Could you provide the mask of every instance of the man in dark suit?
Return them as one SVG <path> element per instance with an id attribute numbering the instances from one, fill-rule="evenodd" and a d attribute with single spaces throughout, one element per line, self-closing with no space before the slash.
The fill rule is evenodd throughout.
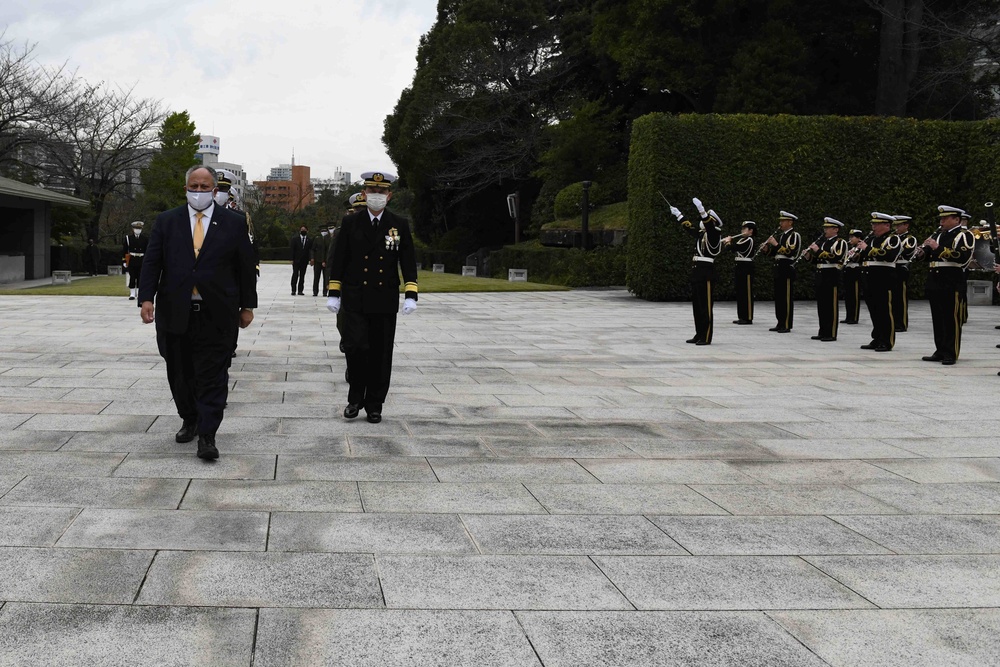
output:
<path id="1" fill-rule="evenodd" d="M 329 252 L 330 239 L 328 230 L 325 227 L 320 230 L 320 236 L 313 240 L 312 258 L 311 262 L 313 269 L 313 280 L 312 289 L 314 297 L 318 296 L 321 287 L 325 298 L 327 289 L 327 264 L 326 262 Z"/>
<path id="2" fill-rule="evenodd" d="M 293 271 L 291 281 L 291 295 L 304 295 L 305 276 L 312 257 L 313 240 L 309 238 L 307 226 L 302 225 L 298 234 L 291 239 L 290 243 Z"/>
<path id="3" fill-rule="evenodd" d="M 327 308 L 337 314 L 343 307 L 342 334 L 347 359 L 349 382 L 348 404 L 343 413 L 346 419 L 358 417 L 360 408 L 364 407 L 369 423 L 380 423 L 383 404 L 389 388 L 397 310 L 399 306 L 399 271 L 403 275 L 405 296 L 403 310 L 404 315 L 415 311 L 417 303 L 417 276 L 414 245 L 407 220 L 385 209 L 391 196 L 390 186 L 395 176 L 382 172 L 367 172 L 362 175 L 367 204 L 365 209 L 345 217 L 335 240 L 330 269 Z"/>
<path id="4" fill-rule="evenodd" d="M 215 435 L 222 420 L 228 394 L 228 369 L 237 327 L 245 328 L 251 323 L 257 302 L 255 266 L 245 218 L 212 202 L 217 187 L 215 172 L 208 167 L 198 166 L 188 170 L 186 177 L 187 205 L 158 214 L 147 250 L 139 286 L 141 316 L 144 323 L 156 322 L 158 350 L 166 362 L 168 380 L 175 405 L 184 424 L 176 436 L 176 442 L 189 442 L 198 434 L 198 457 L 205 459 L 218 459 Z"/>

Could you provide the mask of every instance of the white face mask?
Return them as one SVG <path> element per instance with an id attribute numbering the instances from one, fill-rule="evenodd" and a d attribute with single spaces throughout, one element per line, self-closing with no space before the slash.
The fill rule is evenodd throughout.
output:
<path id="1" fill-rule="evenodd" d="M 365 195 L 368 208 L 375 212 L 381 212 L 385 207 L 388 200 L 388 195 L 383 193 L 369 193 Z"/>
<path id="2" fill-rule="evenodd" d="M 140 236 L 141 232 L 141 230 L 140 229 L 136 229 L 135 228 L 134 233 L 136 237 Z"/>
<path id="3" fill-rule="evenodd" d="M 325 231 L 321 231 L 321 236 L 326 237 L 327 235 L 327 231 L 323 230 Z"/>
<path id="4" fill-rule="evenodd" d="M 220 206 L 224 206 L 228 203 L 229 199 L 229 192 L 224 192 L 220 191 L 215 193 L 214 198 L 215 203 Z"/>
<path id="5" fill-rule="evenodd" d="M 187 191 L 186 193 L 187 201 L 190 207 L 197 211 L 202 211 L 208 208 L 213 202 L 213 192 L 195 192 Z"/>

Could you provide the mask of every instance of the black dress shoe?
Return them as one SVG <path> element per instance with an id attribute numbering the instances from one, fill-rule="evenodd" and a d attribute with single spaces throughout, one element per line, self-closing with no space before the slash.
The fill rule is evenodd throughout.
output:
<path id="1" fill-rule="evenodd" d="M 704 345 L 708 345 L 712 344 L 708 341 L 700 340 L 695 343 L 695 344 L 700 346 Z"/>
<path id="2" fill-rule="evenodd" d="M 692 338 L 685 341 L 686 343 L 695 344 L 699 342 L 699 339 L 696 337 Z"/>
<path id="3" fill-rule="evenodd" d="M 295 296 L 296 294 L 293 290 L 291 293 L 292 296 Z"/>
<path id="4" fill-rule="evenodd" d="M 932 355 L 926 356 L 921 357 L 923 361 L 932 362 L 937 362 L 942 361 L 942 357 L 936 354 Z"/>
<path id="5" fill-rule="evenodd" d="M 739 325 L 751 325 L 753 321 L 749 320 L 745 320 L 739 319 L 738 320 L 734 320 L 733 323 Z"/>
<path id="6" fill-rule="evenodd" d="M 219 458 L 219 452 L 215 444 L 215 434 L 200 434 L 198 442 L 198 451 L 197 456 L 202 459 L 207 460 L 214 460 Z"/>
<path id="7" fill-rule="evenodd" d="M 356 418 L 359 414 L 360 407 L 359 404 L 350 403 L 344 408 L 343 416 L 348 419 L 352 419 Z"/>
<path id="8" fill-rule="evenodd" d="M 134 300 L 137 298 L 133 296 L 131 296 L 130 295 L 129 300 Z"/>
<path id="9" fill-rule="evenodd" d="M 368 413 L 367 414 L 367 421 L 370 423 L 379 423 L 382 419 L 380 411 L 373 411 Z"/>
<path id="10" fill-rule="evenodd" d="M 192 441 L 195 435 L 196 421 L 192 420 L 183 422 L 181 429 L 175 434 L 175 441 L 178 443 L 187 443 Z"/>
<path id="11" fill-rule="evenodd" d="M 777 326 L 769 328 L 769 331 L 776 332 L 780 330 L 780 326 Z"/>
<path id="12" fill-rule="evenodd" d="M 777 328 L 773 330 L 779 333 L 788 333 L 792 330 L 790 329 L 781 328 Z"/>
<path id="13" fill-rule="evenodd" d="M 837 340 L 837 338 L 835 337 L 823 337 L 819 339 L 823 342 L 832 342 Z"/>
<path id="14" fill-rule="evenodd" d="M 822 337 L 818 335 L 813 335 L 815 336 L 811 336 L 811 340 L 822 340 Z"/>
<path id="15" fill-rule="evenodd" d="M 1000 348 L 1000 344 L 997 344 L 996 347 L 999 348 Z"/>
<path id="16" fill-rule="evenodd" d="M 942 365 L 955 365 L 956 363 L 956 359 L 950 358 L 946 358 L 941 361 Z"/>
<path id="17" fill-rule="evenodd" d="M 893 330 L 896 332 L 906 332 L 907 330 L 906 328 L 898 327 L 897 327 Z"/>
<path id="18" fill-rule="evenodd" d="M 880 352 L 886 352 L 891 351 L 892 348 L 887 345 L 883 344 L 875 347 L 874 350 Z"/>
<path id="19" fill-rule="evenodd" d="M 304 292 L 300 291 L 299 290 L 298 295 L 304 295 Z"/>
<path id="20" fill-rule="evenodd" d="M 872 343 L 866 344 L 860 346 L 860 349 L 864 349 L 869 350 L 876 349 L 877 345 L 873 342 Z"/>

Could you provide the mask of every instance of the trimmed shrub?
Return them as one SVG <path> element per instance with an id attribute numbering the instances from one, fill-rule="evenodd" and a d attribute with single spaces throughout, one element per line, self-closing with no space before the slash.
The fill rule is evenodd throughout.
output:
<path id="1" fill-rule="evenodd" d="M 579 217 L 582 210 L 583 188 L 582 183 L 577 182 L 569 185 L 564 188 L 556 195 L 553 208 L 556 219 L 561 219 Z M 602 198 L 603 194 L 601 186 L 594 181 L 589 190 L 588 199 L 589 207 L 592 209 L 605 203 Z"/>
<path id="2" fill-rule="evenodd" d="M 697 196 L 724 219 L 724 234 L 738 234 L 741 220 L 756 220 L 761 241 L 774 231 L 779 210 L 787 210 L 800 217 L 796 226 L 806 246 L 819 236 L 824 215 L 868 231 L 871 211 L 913 215 L 912 233 L 921 240 L 937 228 L 936 205 L 944 203 L 965 207 L 977 217 L 1000 172 L 1000 121 L 952 122 L 896 118 L 735 115 L 682 115 L 650 114 L 634 121 L 629 166 L 627 287 L 636 295 L 647 300 L 676 300 L 690 298 L 689 280 L 693 242 L 672 217 L 664 197 L 691 217 L 696 215 L 690 198 Z M 732 255 L 724 252 L 717 264 L 719 283 L 714 292 L 719 299 L 732 298 Z M 757 298 L 772 299 L 770 259 L 758 260 Z M 795 292 L 798 298 L 812 297 L 812 267 L 801 263 Z M 922 295 L 926 266 L 913 264 L 913 296 Z"/>
<path id="3" fill-rule="evenodd" d="M 625 276 L 626 245 L 612 247 L 600 247 L 586 252 L 579 249 L 509 246 L 489 254 L 490 277 L 506 279 L 510 268 L 527 268 L 529 281 L 578 287 L 589 286 L 624 286 Z"/>

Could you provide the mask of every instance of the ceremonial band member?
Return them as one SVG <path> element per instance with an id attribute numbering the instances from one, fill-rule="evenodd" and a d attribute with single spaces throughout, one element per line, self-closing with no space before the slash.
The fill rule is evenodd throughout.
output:
<path id="1" fill-rule="evenodd" d="M 141 221 L 131 222 L 132 234 L 126 235 L 123 246 L 123 265 L 126 269 L 128 285 L 130 291 L 129 300 L 136 300 L 145 252 L 148 246 L 148 239 L 141 234 L 145 223 Z"/>
<path id="2" fill-rule="evenodd" d="M 756 223 L 748 220 L 743 222 L 740 236 L 728 236 L 722 239 L 724 245 L 731 247 L 735 255 L 734 283 L 735 287 L 738 319 L 732 322 L 739 325 L 751 325 L 753 320 L 754 296 L 754 277 L 755 271 L 753 261 L 756 245 L 755 237 Z"/>
<path id="3" fill-rule="evenodd" d="M 363 406 L 369 423 L 379 423 L 382 418 L 382 409 L 390 383 L 393 347 L 399 298 L 399 271 L 403 275 L 405 296 L 403 315 L 411 314 L 417 307 L 417 276 L 414 247 L 408 221 L 387 210 L 386 205 L 391 197 L 390 186 L 396 176 L 383 172 L 367 172 L 362 175 L 367 209 L 345 217 L 335 243 L 331 265 L 327 307 L 333 314 L 343 309 L 343 336 L 347 359 L 349 383 L 348 403 L 343 413 L 346 419 L 355 419 Z"/>
<path id="4" fill-rule="evenodd" d="M 215 460 L 219 455 L 215 439 L 225 408 L 229 385 L 228 371 L 237 327 L 245 328 L 252 322 L 257 300 L 254 262 L 245 219 L 235 213 L 215 204 L 216 179 L 214 170 L 199 165 L 188 170 L 186 177 L 187 204 L 158 215 L 151 236 L 139 288 L 142 321 L 147 324 L 155 320 L 158 350 L 165 361 L 171 394 L 183 423 L 175 438 L 178 443 L 190 442 L 198 434 L 198 458 Z"/>
<path id="5" fill-rule="evenodd" d="M 918 245 L 917 238 L 909 232 L 911 217 L 904 215 L 893 215 L 893 231 L 900 239 L 900 253 L 896 263 L 896 281 L 893 294 L 893 308 L 895 332 L 906 332 L 908 328 L 908 288 L 910 272 L 909 266 L 912 256 Z"/>
<path id="6" fill-rule="evenodd" d="M 708 345 L 712 343 L 714 325 L 713 316 L 713 300 L 712 285 L 714 278 L 714 260 L 721 250 L 721 221 L 714 211 L 706 212 L 701 202 L 697 197 L 693 201 L 702 219 L 697 227 L 683 216 L 680 210 L 673 206 L 670 207 L 671 212 L 686 231 L 697 239 L 694 252 L 691 279 L 693 312 L 696 330 L 694 337 L 685 342 L 700 345 Z"/>
<path id="7" fill-rule="evenodd" d="M 847 251 L 847 243 L 838 236 L 839 229 L 843 227 L 843 223 L 831 217 L 825 217 L 823 227 L 824 237 L 821 241 L 812 243 L 803 254 L 816 265 L 815 281 L 819 331 L 812 339 L 827 342 L 836 341 L 839 313 L 839 298 L 838 291 L 840 277 Z"/>
<path id="8" fill-rule="evenodd" d="M 974 247 L 974 239 L 971 233 L 960 226 L 962 209 L 950 206 L 942 205 L 937 207 L 941 227 L 923 242 L 913 255 L 914 260 L 928 259 L 930 267 L 926 284 L 926 294 L 930 305 L 934 334 L 935 352 L 931 355 L 922 357 L 923 361 L 939 362 L 945 365 L 954 365 L 959 357 L 963 324 L 962 297 L 966 290 L 965 268 L 972 258 Z"/>
<path id="9" fill-rule="evenodd" d="M 864 239 L 864 232 L 859 229 L 851 229 L 848 241 L 849 247 L 843 271 L 845 300 L 845 319 L 840 323 L 851 324 L 858 324 L 860 314 L 862 269 L 859 258 L 860 252 L 857 246 Z"/>
<path id="10" fill-rule="evenodd" d="M 774 254 L 773 280 L 775 311 L 777 325 L 768 330 L 782 333 L 789 333 L 793 326 L 794 302 L 793 290 L 796 273 L 794 265 L 801 250 L 801 235 L 792 228 L 798 217 L 783 210 L 779 214 L 779 231 L 766 240 L 767 248 L 763 249 L 764 254 Z"/>
<path id="11" fill-rule="evenodd" d="M 892 308 L 893 288 L 896 281 L 895 263 L 900 251 L 900 240 L 890 229 L 893 217 L 885 213 L 873 212 L 871 216 L 871 224 L 873 235 L 870 242 L 862 241 L 858 246 L 861 250 L 862 265 L 866 271 L 867 281 L 865 292 L 865 300 L 873 324 L 872 341 L 860 348 L 883 352 L 892 350 L 895 340 L 895 330 Z"/>

